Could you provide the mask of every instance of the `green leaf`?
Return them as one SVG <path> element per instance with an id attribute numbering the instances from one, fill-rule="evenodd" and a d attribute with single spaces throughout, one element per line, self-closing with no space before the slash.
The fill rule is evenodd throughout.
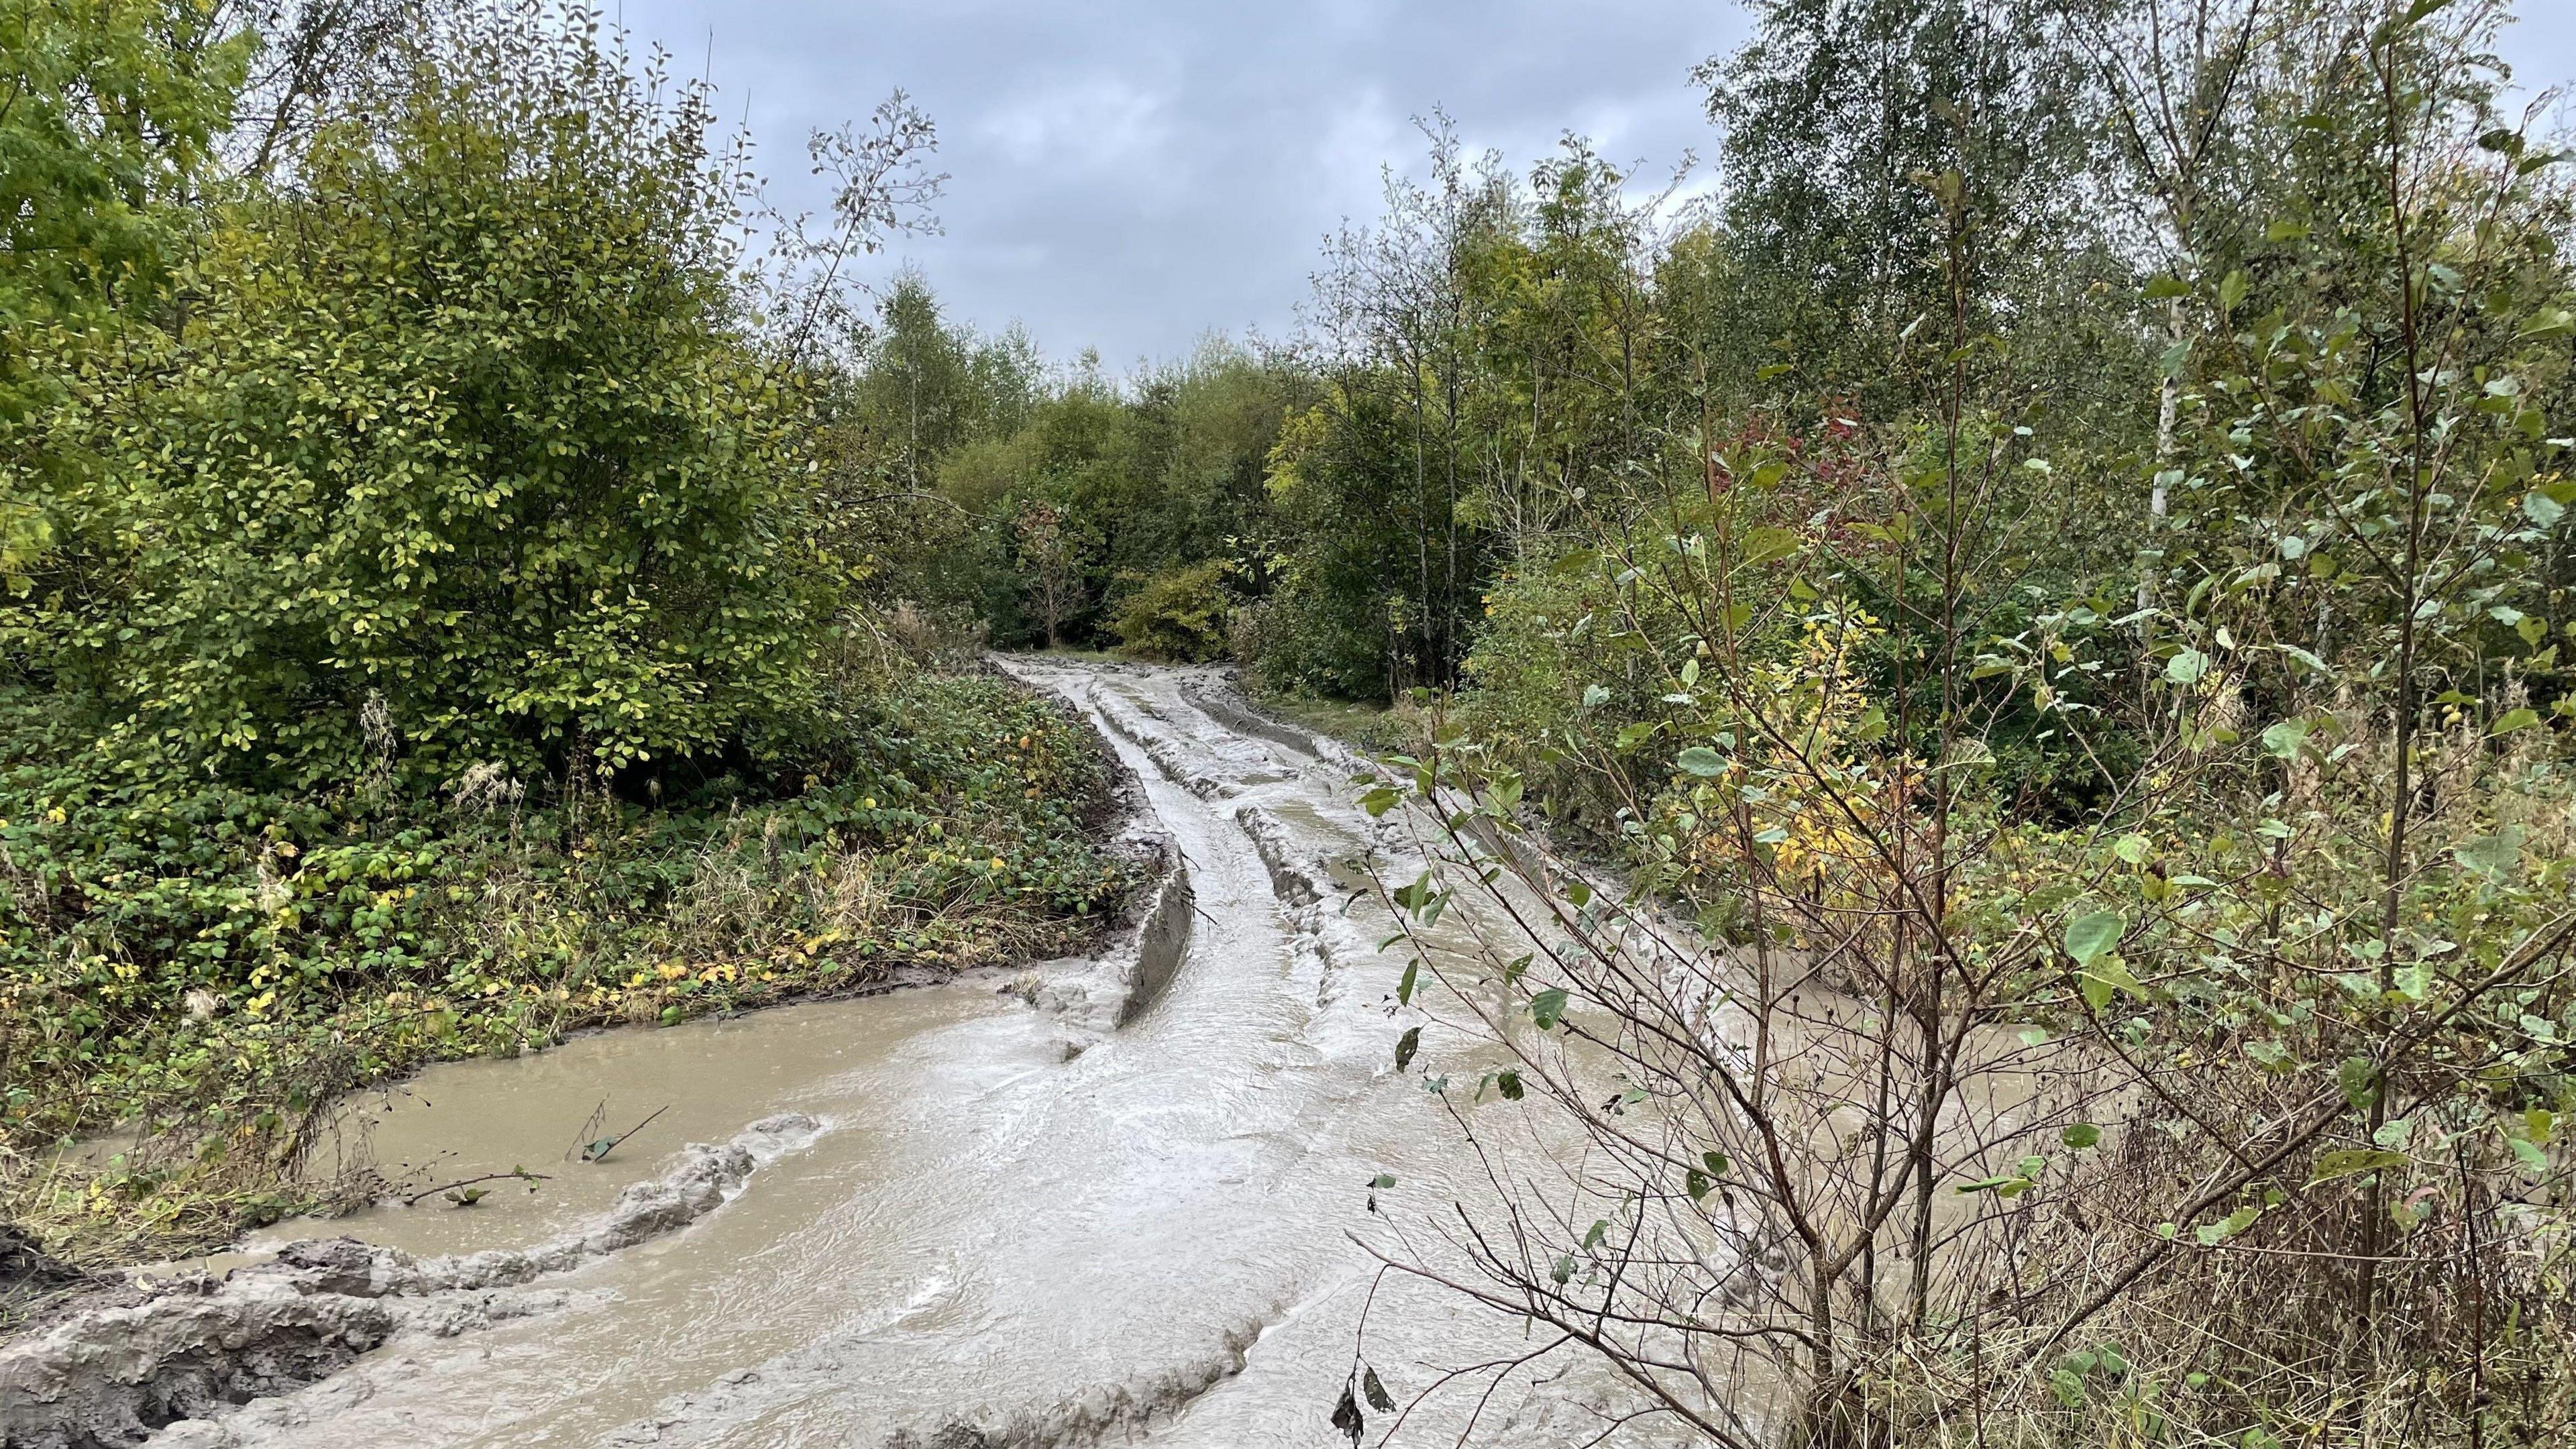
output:
<path id="1" fill-rule="evenodd" d="M 2097 1011 L 2106 1008 L 2114 991 L 2124 991 L 2143 1002 L 2148 996 L 2147 989 L 2115 955 L 2106 955 L 2082 967 L 2079 984 L 2088 1003 Z"/>
<path id="2" fill-rule="evenodd" d="M 1714 1187 L 1714 1182 L 1709 1175 L 1697 1168 L 1686 1171 L 1686 1189 L 1690 1197 L 1694 1200 L 1704 1199 Z"/>
<path id="3" fill-rule="evenodd" d="M 2309 236 L 2311 230 L 2308 225 L 2296 221 L 2283 220 L 2270 223 L 2265 230 L 2265 238 L 2268 243 L 2278 244 L 2302 240 Z"/>
<path id="4" fill-rule="evenodd" d="M 1395 1402 L 1372 1366 L 1365 1371 L 1363 1378 L 1363 1389 L 1369 1405 L 1381 1412 L 1389 1412 L 1395 1408 Z"/>
<path id="5" fill-rule="evenodd" d="M 2179 686 L 2187 686 L 2197 683 L 2206 674 L 2211 661 L 2207 655 L 2195 649 L 2186 648 L 2180 650 L 2168 659 L 2162 676 L 2165 682 Z"/>
<path id="6" fill-rule="evenodd" d="M 1521 1101 L 1525 1094 L 1524 1083 L 1516 1070 L 1505 1070 L 1497 1078 L 1497 1085 L 1503 1098 L 1509 1101 Z"/>
<path id="7" fill-rule="evenodd" d="M 2147 860 L 2152 849 L 2152 841 L 2143 834 L 2132 833 L 2121 836 L 2114 844 L 2113 853 L 2120 860 L 2131 865 L 2141 865 Z"/>
<path id="8" fill-rule="evenodd" d="M 1798 551 L 1802 542 L 1800 535 L 1793 530 L 1769 526 L 1749 529 L 1743 539 L 1742 561 L 1746 564 L 1756 564 L 1787 556 Z"/>
<path id="9" fill-rule="evenodd" d="M 1400 1038 L 1395 1051 L 1395 1068 L 1400 1072 L 1407 1068 L 1419 1048 L 1422 1028 L 1417 1025 L 1404 1032 Z"/>
<path id="10" fill-rule="evenodd" d="M 2126 931 L 2126 920 L 2119 911 L 2101 910 L 2071 919 L 2064 929 L 2064 948 L 2080 967 L 2088 967 L 2116 945 Z"/>
<path id="11" fill-rule="evenodd" d="M 2528 707 L 2518 707 L 2508 711 L 2498 718 L 2491 732 L 2495 735 L 2504 735 L 2539 724 L 2541 717 L 2537 711 Z"/>
<path id="12" fill-rule="evenodd" d="M 2205 1246 L 2214 1246 L 2240 1233 L 2260 1216 L 2261 1208 L 2249 1205 L 2238 1209 L 2219 1222 L 2202 1226 L 2195 1230 L 2198 1240 Z"/>
<path id="13" fill-rule="evenodd" d="M 2191 288 L 2180 279 L 2167 275 L 2158 275 L 2148 280 L 2142 294 L 2147 301 L 2158 301 L 2188 295 Z"/>
<path id="14" fill-rule="evenodd" d="M 1724 774 L 1729 765 L 1726 757 L 1706 746 L 1691 746 L 1680 752 L 1675 759 L 1675 766 L 1687 774 L 1703 777 L 1712 777 Z"/>
<path id="15" fill-rule="evenodd" d="M 1418 958 L 1406 966 L 1400 978 L 1397 995 L 1400 1005 L 1408 1005 L 1417 985 L 1420 962 Z"/>
<path id="16" fill-rule="evenodd" d="M 1398 1179 L 1392 1174 L 1381 1173 L 1374 1177 L 1368 1185 L 1373 1190 L 1389 1189 L 1396 1186 Z"/>
<path id="17" fill-rule="evenodd" d="M 1610 1225 L 1607 1220 L 1596 1220 L 1587 1232 L 1582 1245 L 1587 1251 L 1598 1248 L 1605 1239 Z"/>
<path id="18" fill-rule="evenodd" d="M 1536 993 L 1531 1000 L 1530 1008 L 1533 1021 L 1541 1030 L 1554 1029 L 1563 1018 L 1568 1002 L 1568 991 L 1563 988 L 1549 988 Z"/>
<path id="19" fill-rule="evenodd" d="M 2518 870 L 2527 833 L 2524 827 L 2515 825 L 2472 840 L 2454 849 L 2453 855 L 2462 866 L 2492 879 L 2501 880 L 2509 873 Z"/>
<path id="20" fill-rule="evenodd" d="M 2308 1184 L 2311 1187 L 2371 1172 L 2404 1166 L 2409 1161 L 2403 1153 L 2381 1149 L 2348 1149 L 2325 1152 L 2318 1157 Z"/>
<path id="21" fill-rule="evenodd" d="M 2284 760 L 2295 758 L 2310 732 L 2311 726 L 2303 721 L 2284 720 L 2267 727 L 2259 738 L 2267 753 Z"/>
<path id="22" fill-rule="evenodd" d="M 2098 1125 L 2090 1123 L 2075 1123 L 2064 1129 L 2060 1138 L 2069 1149 L 2081 1150 L 2092 1148 L 2099 1143 L 2102 1133 Z"/>
<path id="23" fill-rule="evenodd" d="M 1575 1271 L 1575 1259 L 1570 1255 L 1563 1255 L 1557 1259 L 1551 1270 L 1551 1280 L 1560 1286 L 1569 1282 Z"/>
<path id="24" fill-rule="evenodd" d="M 1596 708 L 1608 702 L 1611 697 L 1611 692 L 1605 685 L 1594 683 L 1586 686 L 1582 699 L 1583 706 L 1587 708 Z"/>
<path id="25" fill-rule="evenodd" d="M 1401 798 L 1400 793 L 1392 787 L 1382 785 L 1365 792 L 1358 803 L 1371 817 L 1383 817 Z"/>

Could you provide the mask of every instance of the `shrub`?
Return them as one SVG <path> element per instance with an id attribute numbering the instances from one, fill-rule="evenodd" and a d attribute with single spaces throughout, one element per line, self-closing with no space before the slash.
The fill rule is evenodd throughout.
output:
<path id="1" fill-rule="evenodd" d="M 721 752 L 807 707 L 807 642 L 825 604 L 807 546 L 797 396 L 741 332 L 732 282 L 734 193 L 710 155 L 706 95 L 633 75 L 588 32 L 552 36 L 509 8 L 471 12 L 419 55 L 406 85 L 321 130 L 296 190 L 264 193 L 213 216 L 183 282 L 196 299 L 175 331 L 131 328 L 116 347 L 79 356 L 70 399 L 44 424 L 42 446 L 63 464 L 45 504 L 57 546 L 27 569 L 32 589 L 0 615 L 0 643 L 40 680 L 80 698 L 117 754 L 269 788 L 343 780 L 393 732 L 406 771 L 435 782 L 488 760 L 517 775 L 560 769 L 580 755 L 607 767 Z"/>
<path id="2" fill-rule="evenodd" d="M 1124 651 L 1148 659 L 1181 662 L 1205 662 L 1227 654 L 1229 598 L 1221 585 L 1225 564 L 1212 561 L 1156 574 L 1129 596 L 1117 615 L 1116 626 Z"/>

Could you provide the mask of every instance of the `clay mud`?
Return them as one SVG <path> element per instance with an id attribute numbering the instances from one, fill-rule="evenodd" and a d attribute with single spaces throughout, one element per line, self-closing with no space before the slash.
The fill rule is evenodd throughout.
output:
<path id="1" fill-rule="evenodd" d="M 727 1021 L 600 1034 L 519 1059 L 448 1064 L 352 1104 L 339 1147 L 431 1185 L 498 1173 L 469 1209 L 439 1195 L 325 1224 L 289 1224 L 209 1268 L 245 1267 L 198 1306 L 236 1293 L 299 1312 L 345 1298 L 350 1329 L 288 1363 L 58 1414 L 53 1438 L 13 1429 L 10 1443 L 318 1446 L 447 1445 L 1320 1445 L 1344 1438 L 1329 1422 L 1361 1353 L 1401 1399 L 1521 1339 L 1519 1324 L 1381 1267 L 1368 1250 L 1487 1187 L 1437 1098 L 1392 1065 L 1398 961 L 1375 948 L 1391 929 L 1355 864 L 1394 848 L 1383 827 L 1352 805 L 1352 759 L 1330 743 L 1262 718 L 1206 672 L 1022 661 L 1012 668 L 1090 715 L 1140 781 L 1139 848 L 1169 852 L 1172 869 L 1113 951 L 861 999 L 778 1008 Z M 1616 1387 L 1560 1362 L 1515 1379 L 1481 1407 L 1478 1442 L 1537 1445 L 1591 1441 L 1622 1407 Z M 704 1212 L 611 1249 L 576 1251 L 632 1196 L 741 1135 L 763 1138 Z M 1467 1391 L 1414 1408 L 1397 1442 L 1451 1443 L 1479 1401 Z M 657 1111 L 662 1113 L 596 1162 L 580 1149 Z M 291 1238 L 354 1239 L 259 1263 Z M 74 1376 L 25 1383 L 66 1403 Z"/>

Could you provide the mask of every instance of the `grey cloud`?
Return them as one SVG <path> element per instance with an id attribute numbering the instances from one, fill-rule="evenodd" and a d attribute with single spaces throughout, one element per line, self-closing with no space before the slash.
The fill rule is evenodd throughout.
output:
<path id="1" fill-rule="evenodd" d="M 1606 0 L 1602 3 L 1323 0 L 1289 6 L 1146 0 L 1091 5 L 1009 0 L 860 4 L 810 0 L 625 0 L 615 14 L 643 42 L 665 44 L 685 73 L 706 65 L 731 114 L 746 115 L 781 201 L 812 204 L 799 149 L 806 130 L 860 116 L 900 85 L 939 121 L 950 195 L 938 206 L 945 234 L 903 241 L 873 269 L 880 278 L 905 261 L 921 266 L 956 315 L 991 330 L 1020 318 L 1055 358 L 1095 345 L 1112 365 L 1184 352 L 1208 329 L 1288 332 L 1328 231 L 1377 210 L 1380 165 L 1419 168 L 1422 147 L 1407 118 L 1443 106 L 1471 147 L 1499 147 L 1519 166 L 1539 158 L 1568 129 L 1592 136 L 1613 159 L 1644 161 L 1659 176 L 1687 151 L 1715 149 L 1689 67 L 1741 41 L 1749 20 L 1736 6 L 1704 0 Z M 2576 4 L 2536 0 L 2506 48 L 2527 77 L 2576 73 Z"/>

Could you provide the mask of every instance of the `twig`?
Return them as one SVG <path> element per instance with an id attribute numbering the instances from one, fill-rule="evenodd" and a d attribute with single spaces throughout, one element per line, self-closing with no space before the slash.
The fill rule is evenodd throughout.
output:
<path id="1" fill-rule="evenodd" d="M 603 1138 L 589 1144 L 582 1149 L 583 1160 L 591 1162 L 601 1161 L 623 1143 L 669 1109 L 666 1103 L 628 1130 L 612 1138 Z"/>
<path id="2" fill-rule="evenodd" d="M 521 1167 L 503 1172 L 496 1172 L 445 1183 L 425 1189 L 403 1200 L 406 1207 L 415 1206 L 422 1200 L 443 1192 L 483 1182 L 504 1179 L 535 1181 L 551 1180 L 549 1175 L 530 1172 Z"/>

